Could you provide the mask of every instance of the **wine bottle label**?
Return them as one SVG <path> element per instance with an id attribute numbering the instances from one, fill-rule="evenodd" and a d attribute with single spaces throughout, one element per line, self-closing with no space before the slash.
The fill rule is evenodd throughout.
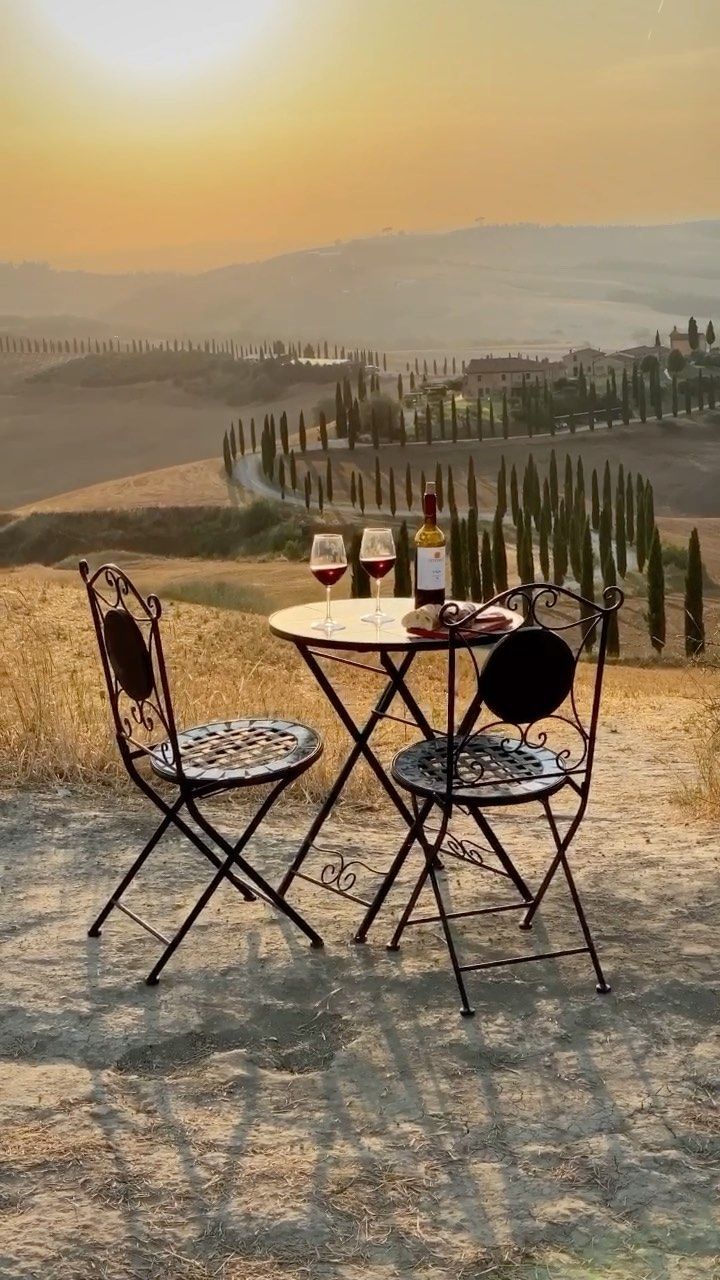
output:
<path id="1" fill-rule="evenodd" d="M 419 547 L 416 553 L 416 585 L 418 590 L 429 591 L 445 590 L 445 570 L 446 554 L 445 547 Z"/>

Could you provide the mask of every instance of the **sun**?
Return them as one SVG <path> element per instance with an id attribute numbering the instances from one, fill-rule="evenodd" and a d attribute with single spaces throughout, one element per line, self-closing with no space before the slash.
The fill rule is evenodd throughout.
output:
<path id="1" fill-rule="evenodd" d="M 74 51 L 120 74 L 162 79 L 191 75 L 245 50 L 270 22 L 278 0 L 35 0 L 39 11 Z"/>

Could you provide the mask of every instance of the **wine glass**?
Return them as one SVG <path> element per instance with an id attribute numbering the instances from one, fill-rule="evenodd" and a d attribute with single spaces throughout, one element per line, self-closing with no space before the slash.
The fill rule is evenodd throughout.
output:
<path id="1" fill-rule="evenodd" d="M 382 611 L 380 601 L 381 579 L 392 569 L 396 561 L 396 551 L 391 528 L 375 529 L 366 528 L 363 532 L 359 554 L 360 564 L 376 583 L 376 606 L 374 612 L 362 616 L 362 620 L 380 625 L 394 620 L 392 616 Z"/>
<path id="2" fill-rule="evenodd" d="M 343 537 L 339 534 L 322 534 L 314 535 L 310 559 L 310 567 L 314 576 L 326 589 L 326 617 L 312 624 L 313 629 L 324 630 L 327 634 L 344 628 L 344 624 L 335 621 L 331 615 L 331 588 L 343 575 L 347 568 L 347 557 Z"/>

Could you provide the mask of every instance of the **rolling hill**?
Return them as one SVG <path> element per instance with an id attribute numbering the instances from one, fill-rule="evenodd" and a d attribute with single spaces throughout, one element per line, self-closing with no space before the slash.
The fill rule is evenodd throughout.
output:
<path id="1" fill-rule="evenodd" d="M 563 347 L 588 340 L 610 348 L 645 339 L 658 328 L 663 333 L 693 312 L 702 318 L 713 313 L 720 293 L 720 224 L 719 220 L 659 226 L 478 226 L 436 234 L 396 234 L 301 251 L 258 262 L 231 265 L 200 274 L 140 273 L 109 275 L 57 270 L 43 264 L 0 264 L 0 313 L 29 318 L 80 315 L 125 332 L 134 324 L 142 333 L 232 334 L 241 340 L 275 335 L 318 336 L 388 348 Z"/>

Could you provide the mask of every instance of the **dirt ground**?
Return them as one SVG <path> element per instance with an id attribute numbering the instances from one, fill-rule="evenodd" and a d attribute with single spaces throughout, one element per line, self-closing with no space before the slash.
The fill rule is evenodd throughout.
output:
<path id="1" fill-rule="evenodd" d="M 211 1280 L 481 1280 L 687 1280 L 720 1276 L 720 988 L 718 965 L 720 838 L 716 829 L 687 819 L 675 803 L 678 790 L 693 774 L 690 728 L 661 701 L 630 717 L 611 701 L 601 733 L 595 793 L 573 862 L 614 993 L 600 998 L 585 955 L 471 976 L 476 1018 L 462 1020 L 444 946 L 433 925 L 409 930 L 397 955 L 383 949 L 412 875 L 410 870 L 364 949 L 348 944 L 361 908 L 301 885 L 292 897 L 325 937 L 325 951 L 314 951 L 263 903 L 244 904 L 229 886 L 219 893 L 153 990 L 143 984 L 159 945 L 116 912 L 99 941 L 86 938 L 85 928 L 152 827 L 150 815 L 126 798 L 96 800 L 80 791 L 17 792 L 0 800 L 1 929 L 4 1008 L 0 1033 L 0 1275 L 17 1280 Z M 131 893 L 132 906 L 170 930 L 208 879 L 196 855 L 168 837 Z M 457 931 L 468 959 L 574 942 L 575 926 L 557 882 L 531 935 L 520 935 L 509 916 L 491 916 Z M 366 810 L 344 809 L 325 846 L 385 867 L 400 835 L 393 817 L 374 803 L 369 789 Z M 283 811 L 259 842 L 257 860 L 277 881 L 312 813 L 302 805 Z M 529 806 L 503 828 L 531 884 L 537 883 L 547 859 L 535 810 Z M 465 907 L 496 894 L 495 877 L 453 867 L 446 872 L 453 898 Z M 360 868 L 357 888 L 366 893 L 374 878 Z M 230 829 L 240 826 L 237 810 L 220 813 Z"/>

